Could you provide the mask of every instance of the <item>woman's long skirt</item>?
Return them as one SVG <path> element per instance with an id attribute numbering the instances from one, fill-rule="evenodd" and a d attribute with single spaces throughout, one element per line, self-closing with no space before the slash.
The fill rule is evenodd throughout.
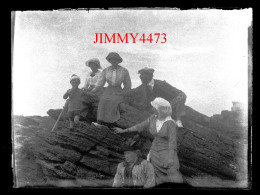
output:
<path id="1" fill-rule="evenodd" d="M 154 151 L 150 151 L 149 154 L 149 160 L 152 164 L 154 168 L 155 173 L 155 177 L 156 185 L 158 185 L 164 183 L 181 183 L 183 182 L 183 178 L 182 175 L 179 170 L 179 161 L 176 153 L 176 156 L 174 160 L 175 162 L 173 166 L 168 167 L 166 162 L 168 161 L 167 157 L 163 154 L 159 154 L 162 152 Z"/>
<path id="2" fill-rule="evenodd" d="M 113 123 L 120 119 L 119 105 L 122 101 L 123 103 L 123 97 L 115 94 L 115 93 L 119 92 L 123 91 L 122 90 L 121 86 L 113 87 L 108 86 L 105 90 L 100 100 L 98 105 L 97 118 L 98 121 L 102 121 L 108 123 Z"/>

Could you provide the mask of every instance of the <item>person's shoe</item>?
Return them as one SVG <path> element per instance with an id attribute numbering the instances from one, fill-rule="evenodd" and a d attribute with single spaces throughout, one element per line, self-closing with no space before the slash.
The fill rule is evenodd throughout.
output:
<path id="1" fill-rule="evenodd" d="M 176 124 L 179 128 L 183 128 L 183 125 L 181 121 L 182 120 L 178 120 L 177 119 Z"/>

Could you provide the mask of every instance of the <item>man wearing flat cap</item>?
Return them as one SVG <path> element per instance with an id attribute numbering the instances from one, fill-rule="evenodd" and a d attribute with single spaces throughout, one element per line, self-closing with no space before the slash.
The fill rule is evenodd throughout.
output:
<path id="1" fill-rule="evenodd" d="M 131 144 L 134 146 L 126 146 L 124 149 L 124 153 L 125 161 L 122 162 L 118 164 L 117 169 L 112 187 L 125 187 L 150 188 L 155 186 L 155 178 L 154 169 L 152 164 L 146 160 L 142 158 L 142 154 L 138 147 L 137 148 L 136 144 Z"/>
<path id="2" fill-rule="evenodd" d="M 137 72 L 140 74 L 140 78 L 142 83 L 142 85 L 141 85 L 129 92 L 124 94 L 124 96 L 127 96 L 134 93 L 140 96 L 140 94 L 145 97 L 145 103 L 141 102 L 139 107 L 141 107 L 141 105 L 146 105 L 145 111 L 146 110 L 151 110 L 152 107 L 150 103 L 155 99 L 155 98 L 160 97 L 170 102 L 170 103 L 172 107 L 172 118 L 175 120 L 178 127 L 182 127 L 181 117 L 185 112 L 185 108 L 186 94 L 180 90 L 172 86 L 168 83 L 165 81 L 158 80 L 153 78 L 154 69 L 146 67 L 141 69 Z"/>

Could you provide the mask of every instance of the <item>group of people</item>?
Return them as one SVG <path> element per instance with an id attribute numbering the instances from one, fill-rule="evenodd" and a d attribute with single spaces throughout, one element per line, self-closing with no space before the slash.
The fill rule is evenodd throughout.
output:
<path id="1" fill-rule="evenodd" d="M 185 93 L 169 84 L 165 81 L 158 80 L 153 78 L 154 69 L 146 67 L 138 71 L 142 84 L 133 90 L 131 87 L 131 81 L 129 73 L 127 69 L 119 65 L 123 60 L 118 53 L 112 52 L 105 59 L 112 65 L 101 71 L 98 69 L 102 69 L 99 60 L 95 58 L 86 62 L 86 64 L 92 71 L 85 83 L 83 88 L 79 90 L 80 78 L 76 75 L 72 75 L 70 81 L 72 88 L 68 90 L 64 96 L 64 100 L 69 97 L 68 108 L 70 123 L 70 129 L 73 130 L 75 125 L 79 122 L 79 117 L 82 106 L 80 99 L 81 95 L 85 93 L 95 93 L 107 83 L 108 84 L 99 101 L 97 113 L 97 121 L 92 124 L 99 127 L 104 125 L 114 129 L 116 133 L 137 132 L 148 131 L 154 138 L 147 159 L 143 159 L 139 149 L 134 146 L 130 146 L 125 152 L 125 161 L 118 165 L 114 180 L 113 187 L 133 186 L 150 187 L 164 183 L 170 182 L 175 183 L 182 183 L 183 179 L 179 170 L 180 166 L 177 154 L 177 136 L 176 138 L 177 128 L 183 127 L 181 120 L 181 116 L 185 113 L 185 105 L 186 97 Z M 133 95 L 136 93 L 143 94 L 146 102 L 146 110 L 152 113 L 150 117 L 141 123 L 127 129 L 123 129 L 116 127 L 116 123 L 120 118 L 119 104 L 123 102 L 125 95 Z"/>

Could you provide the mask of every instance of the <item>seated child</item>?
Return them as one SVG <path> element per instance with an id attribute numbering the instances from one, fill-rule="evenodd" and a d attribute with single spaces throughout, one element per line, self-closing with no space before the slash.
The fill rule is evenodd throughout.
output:
<path id="1" fill-rule="evenodd" d="M 68 108 L 68 112 L 70 124 L 70 130 L 72 131 L 74 128 L 76 126 L 74 125 L 79 123 L 79 119 L 80 113 L 83 107 L 82 100 L 81 98 L 84 92 L 83 91 L 83 90 L 78 88 L 78 87 L 80 83 L 80 79 L 78 75 L 73 74 L 70 79 L 70 82 L 72 86 L 72 88 L 67 91 L 64 95 L 63 98 L 66 99 L 69 97 Z"/>

